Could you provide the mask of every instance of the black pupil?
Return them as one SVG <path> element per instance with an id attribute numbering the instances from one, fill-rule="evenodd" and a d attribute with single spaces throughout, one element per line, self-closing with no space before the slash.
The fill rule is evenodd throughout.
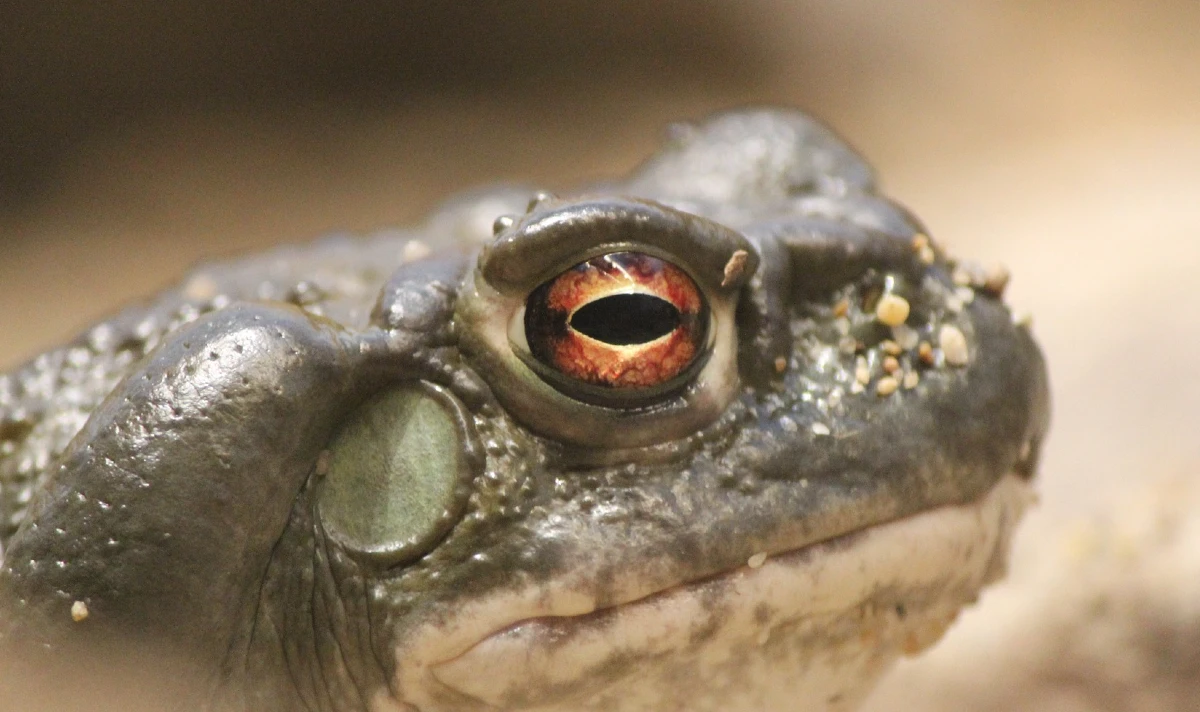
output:
<path id="1" fill-rule="evenodd" d="M 571 318 L 570 325 L 577 331 L 599 341 L 614 345 L 625 345 L 645 343 L 670 333 L 680 325 L 680 313 L 672 304 L 658 297 L 646 294 L 619 294 L 598 299 L 577 310 Z"/>

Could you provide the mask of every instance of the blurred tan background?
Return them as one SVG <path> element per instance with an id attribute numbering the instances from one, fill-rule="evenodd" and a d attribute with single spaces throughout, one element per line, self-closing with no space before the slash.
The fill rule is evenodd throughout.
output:
<path id="1" fill-rule="evenodd" d="M 1200 474 L 1196 363 L 1200 340 L 1200 4 L 1192 0 L 910 0 L 810 0 L 398 3 L 124 2 L 0 3 L 0 369 L 14 365 L 129 300 L 166 286 L 197 261 L 343 229 L 360 231 L 412 222 L 453 191 L 497 180 L 525 181 L 553 188 L 626 172 L 655 147 L 666 123 L 742 103 L 782 103 L 803 107 L 830 122 L 876 163 L 888 192 L 911 207 L 959 255 L 1006 262 L 1015 275 L 1010 300 L 1035 315 L 1035 331 L 1049 355 L 1056 398 L 1055 430 L 1044 461 L 1041 507 L 1021 535 L 1011 587 L 1037 581 L 1047 549 L 1078 555 L 1078 534 L 1114 520 L 1134 489 Z M 877 709 L 919 709 L 948 678 L 966 681 L 944 709 L 1007 709 L 961 702 L 1009 683 L 955 665 L 989 666 L 989 647 L 1007 642 L 990 624 L 1016 597 L 1001 590 L 968 615 L 913 683 L 890 687 Z M 1059 691 L 1029 709 L 1180 709 L 1085 692 L 1087 671 L 1047 683 Z M 1193 609 L 1196 636 L 1182 639 L 1192 658 L 1164 652 L 1165 665 L 1200 665 L 1200 610 Z"/>

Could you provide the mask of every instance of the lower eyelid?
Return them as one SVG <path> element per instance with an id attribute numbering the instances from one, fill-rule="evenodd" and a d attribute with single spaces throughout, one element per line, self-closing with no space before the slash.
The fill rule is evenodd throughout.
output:
<path id="1" fill-rule="evenodd" d="M 507 332 L 510 343 L 522 353 L 530 353 L 530 349 L 525 332 L 525 325 L 526 307 L 522 305 L 514 313 L 508 324 Z"/>

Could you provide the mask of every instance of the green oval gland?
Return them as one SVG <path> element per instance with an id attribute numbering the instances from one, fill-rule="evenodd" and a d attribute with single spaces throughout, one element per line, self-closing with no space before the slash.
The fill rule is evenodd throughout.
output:
<path id="1" fill-rule="evenodd" d="M 349 550 L 391 565 L 422 555 L 440 540 L 453 525 L 465 504 L 469 465 L 466 460 L 464 437 L 457 415 L 457 401 L 442 389 L 425 384 L 407 386 L 376 396 L 352 413 L 330 444 L 328 467 L 319 497 L 319 513 L 326 532 Z"/>

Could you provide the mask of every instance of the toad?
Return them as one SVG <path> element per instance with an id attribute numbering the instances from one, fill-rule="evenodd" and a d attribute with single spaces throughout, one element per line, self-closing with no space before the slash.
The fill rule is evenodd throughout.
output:
<path id="1" fill-rule="evenodd" d="M 896 657 L 925 649 L 1003 568 L 1009 540 L 1026 504 L 1048 418 L 1047 376 L 1039 349 L 1001 300 L 1005 280 L 947 256 L 916 217 L 879 193 L 870 167 L 829 130 L 799 112 L 744 109 L 673 129 L 665 146 L 627 179 L 558 195 L 526 188 L 498 187 L 454 199 L 419 227 L 323 241 L 197 269 L 176 289 L 120 313 L 0 379 L 0 654 L 48 674 L 39 694 L 85 669 L 153 668 L 177 706 L 227 710 L 647 710 L 850 710 Z"/>

